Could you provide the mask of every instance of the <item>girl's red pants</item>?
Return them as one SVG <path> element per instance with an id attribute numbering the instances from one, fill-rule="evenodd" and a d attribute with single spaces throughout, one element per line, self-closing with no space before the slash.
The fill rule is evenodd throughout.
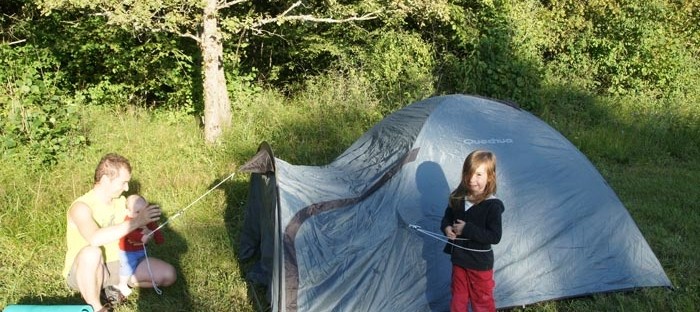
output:
<path id="1" fill-rule="evenodd" d="M 452 298 L 450 308 L 452 312 L 467 312 L 469 303 L 471 304 L 472 312 L 491 312 L 496 311 L 493 293 L 495 282 L 493 276 L 493 270 L 481 271 L 472 270 L 453 265 L 452 268 Z"/>

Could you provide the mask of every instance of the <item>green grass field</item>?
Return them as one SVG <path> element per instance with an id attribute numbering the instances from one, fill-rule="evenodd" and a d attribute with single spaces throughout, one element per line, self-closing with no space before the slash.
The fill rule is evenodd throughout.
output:
<path id="1" fill-rule="evenodd" d="M 218 146 L 205 146 L 197 120 L 193 118 L 176 118 L 162 113 L 137 110 L 116 111 L 96 108 L 84 111 L 83 123 L 92 144 L 53 167 L 34 170 L 11 158 L 3 158 L 0 168 L 0 308 L 13 304 L 81 304 L 81 298 L 67 289 L 60 274 L 64 255 L 65 213 L 72 200 L 90 189 L 93 170 L 100 157 L 106 152 L 115 151 L 127 156 L 134 167 L 132 189 L 162 206 L 166 217 L 174 215 L 231 174 L 254 153 L 262 140 L 269 141 L 278 157 L 295 164 L 318 165 L 328 163 L 381 118 L 376 101 L 350 89 L 321 88 L 312 95 L 288 99 L 270 92 L 262 92 L 248 98 L 236 99 L 234 128 Z M 643 99 L 587 99 L 584 107 L 580 97 L 565 98 L 545 95 L 535 113 L 563 133 L 590 158 L 620 197 L 660 261 L 674 286 L 674 290 L 656 288 L 542 303 L 516 309 L 526 311 L 700 311 L 700 208 L 700 170 L 697 117 L 700 112 L 695 103 L 682 105 L 678 110 L 668 106 L 666 114 L 635 108 Z M 247 191 L 248 175 L 238 174 L 193 205 L 165 228 L 166 245 L 150 247 L 149 253 L 173 263 L 179 272 L 179 281 L 160 295 L 149 289 L 136 291 L 118 311 L 258 311 L 257 300 L 263 300 L 264 291 L 249 288 L 244 279 L 247 264 L 237 260 L 238 238 Z M 688 116 L 673 112 L 689 111 Z"/>

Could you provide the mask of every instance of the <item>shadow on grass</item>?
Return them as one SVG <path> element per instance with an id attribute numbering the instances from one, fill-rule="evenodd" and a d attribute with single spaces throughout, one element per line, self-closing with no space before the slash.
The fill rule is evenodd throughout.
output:
<path id="1" fill-rule="evenodd" d="M 138 311 L 158 311 L 162 310 L 173 311 L 193 311 L 193 308 L 188 284 L 182 269 L 181 256 L 186 253 L 188 248 L 185 239 L 167 224 L 159 230 L 163 233 L 164 243 L 160 245 L 150 242 L 147 246 L 148 256 L 160 259 L 174 266 L 177 276 L 176 282 L 172 285 L 168 287 L 158 288 L 163 292 L 159 296 L 153 288 L 143 288 L 138 290 L 139 293 L 138 300 L 135 304 Z M 134 194 L 141 194 L 142 185 L 138 179 L 130 180 L 129 191 L 125 193 L 125 197 Z M 161 216 L 161 225 L 170 218 L 164 211 Z M 145 198 L 151 204 L 161 205 L 156 200 Z"/>
<path id="2" fill-rule="evenodd" d="M 159 245 L 149 241 L 147 252 L 149 257 L 157 258 L 166 262 L 174 266 L 177 276 L 175 283 L 168 287 L 158 288 L 163 292 L 159 295 L 153 288 L 142 288 L 137 290 L 139 293 L 136 303 L 135 301 L 136 310 L 145 312 L 156 311 L 193 311 L 193 307 L 188 284 L 182 269 L 181 256 L 187 252 L 187 244 L 183 237 L 167 224 L 160 230 L 164 238 L 164 243 Z M 137 179 L 130 182 L 130 190 L 125 196 L 132 194 L 140 194 L 141 184 Z M 160 225 L 169 220 L 169 217 L 165 212 L 162 212 Z M 151 204 L 161 205 L 157 201 L 145 198 Z"/>
<path id="3" fill-rule="evenodd" d="M 153 288 L 145 288 L 139 289 L 138 301 L 136 303 L 137 311 L 194 311 L 194 309 L 189 291 L 189 286 L 182 269 L 181 256 L 187 252 L 187 243 L 183 237 L 177 232 L 171 229 L 168 224 L 161 229 L 165 242 L 160 245 L 149 243 L 149 257 L 157 258 L 169 263 L 174 266 L 177 274 L 177 279 L 175 283 L 168 287 L 158 287 L 163 292 L 159 295 Z M 162 220 L 168 220 L 168 215 L 162 214 Z"/>
<path id="4" fill-rule="evenodd" d="M 226 206 L 223 216 L 230 244 L 234 257 L 239 263 L 239 276 L 246 280 L 246 285 L 248 292 L 248 303 L 258 311 L 269 311 L 270 308 L 267 296 L 267 289 L 266 285 L 257 284 L 246 277 L 248 270 L 259 260 L 259 255 L 254 256 L 253 258 L 241 261 L 239 256 L 240 236 L 244 221 L 245 209 L 248 187 L 248 181 L 230 180 L 220 186 L 225 191 L 226 197 Z M 236 175 L 245 175 L 240 172 Z"/>

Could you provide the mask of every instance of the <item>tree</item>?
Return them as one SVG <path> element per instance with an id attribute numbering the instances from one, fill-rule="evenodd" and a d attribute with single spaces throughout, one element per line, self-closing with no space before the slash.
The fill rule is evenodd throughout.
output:
<path id="1" fill-rule="evenodd" d="M 105 17 L 109 23 L 136 32 L 168 32 L 197 41 L 202 57 L 204 120 L 204 138 L 209 143 L 215 143 L 226 128 L 230 128 L 232 117 L 230 100 L 227 90 L 223 63 L 224 47 L 224 38 L 235 36 L 241 36 L 245 33 L 259 34 L 264 31 L 265 25 L 295 22 L 340 23 L 369 20 L 376 18 L 376 12 L 357 14 L 351 13 L 342 18 L 319 17 L 313 13 L 307 14 L 297 13 L 303 9 L 301 0 L 291 4 L 272 2 L 256 6 L 252 0 L 203 0 L 199 1 L 183 0 L 138 1 L 128 0 L 37 0 L 43 13 L 47 15 L 56 10 L 79 10 Z"/>

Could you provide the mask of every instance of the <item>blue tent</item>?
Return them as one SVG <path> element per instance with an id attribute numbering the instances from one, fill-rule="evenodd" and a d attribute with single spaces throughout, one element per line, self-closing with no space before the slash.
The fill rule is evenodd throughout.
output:
<path id="1" fill-rule="evenodd" d="M 242 230 L 239 255 L 243 259 L 258 257 L 259 261 L 248 273 L 249 280 L 268 285 L 272 311 L 449 311 L 451 265 L 448 255 L 442 252 L 443 242 L 418 230 L 440 234 L 439 224 L 447 203 L 448 193 L 457 186 L 464 157 L 474 149 L 488 149 L 497 155 L 498 196 L 505 204 L 502 241 L 494 247 L 495 258 L 496 302 L 498 308 L 526 305 L 542 301 L 639 288 L 671 285 L 660 264 L 625 207 L 589 160 L 561 134 L 533 115 L 513 105 L 474 96 L 452 95 L 430 98 L 410 105 L 390 115 L 367 132 L 330 164 L 323 166 L 293 165 L 275 157 L 267 143 L 261 144 L 259 152 L 239 170 L 251 173 L 244 225 Z"/>

